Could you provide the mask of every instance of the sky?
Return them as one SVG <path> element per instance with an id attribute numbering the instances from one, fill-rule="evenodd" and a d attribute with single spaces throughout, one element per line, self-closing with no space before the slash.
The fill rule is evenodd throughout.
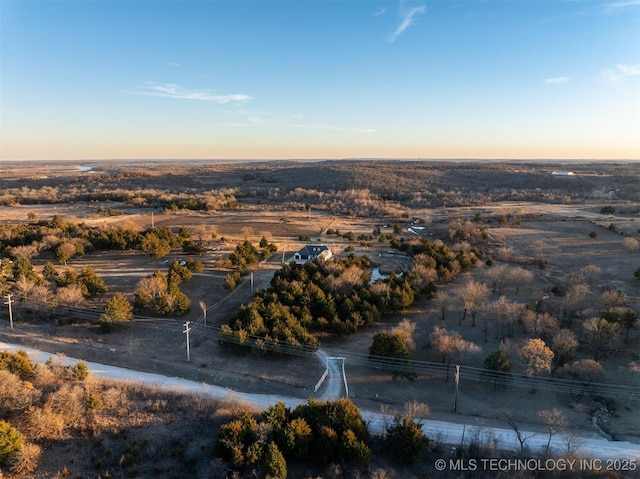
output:
<path id="1" fill-rule="evenodd" d="M 427 0 L 423 1 L 311 0 L 197 0 L 0 0 L 0 160 L 167 159 L 299 159 L 350 158 L 607 159 L 640 160 L 640 0 Z"/>

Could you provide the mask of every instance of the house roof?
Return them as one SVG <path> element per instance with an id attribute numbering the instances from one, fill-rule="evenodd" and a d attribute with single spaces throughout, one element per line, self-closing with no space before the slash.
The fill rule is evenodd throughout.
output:
<path id="1" fill-rule="evenodd" d="M 327 251 L 330 249 L 325 245 L 320 244 L 316 245 L 306 245 L 296 253 L 300 254 L 302 256 L 316 256 L 320 254 L 325 251 Z"/>

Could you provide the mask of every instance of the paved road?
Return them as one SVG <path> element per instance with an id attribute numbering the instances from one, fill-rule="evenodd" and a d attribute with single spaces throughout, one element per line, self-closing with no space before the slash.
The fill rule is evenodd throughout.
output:
<path id="1" fill-rule="evenodd" d="M 96 363 L 87 362 L 91 373 L 98 377 L 116 380 L 134 381 L 181 392 L 207 395 L 224 399 L 242 400 L 254 405 L 260 409 L 264 409 L 278 401 L 282 401 L 292 408 L 307 401 L 305 399 L 265 394 L 255 394 L 243 393 L 219 386 L 205 384 L 193 381 Z M 623 460 L 640 468 L 640 445 L 628 442 L 605 440 L 595 435 L 575 437 L 585 458 L 603 461 L 595 465 L 604 468 L 608 466 L 617 467 L 625 463 L 612 460 Z M 461 443 L 464 434 L 466 445 L 476 429 L 474 425 L 431 420 L 423 420 L 423 430 L 428 437 L 437 438 L 441 443 L 457 445 Z M 520 450 L 520 445 L 513 430 L 500 428 L 485 428 L 484 432 L 496 438 L 498 449 Z M 342 392 L 342 374 L 337 361 L 333 361 L 335 368 L 329 367 L 328 387 L 321 396 L 333 399 Z M 393 418 L 375 412 L 360 411 L 369 425 L 370 432 L 374 434 L 382 434 Z M 549 437 L 543 432 L 521 431 L 524 436 L 528 436 L 526 446 L 533 452 L 544 452 Z M 32 361 L 44 363 L 52 354 L 17 345 L 0 342 L 0 350 L 15 351 L 22 349 L 27 352 Z M 551 447 L 554 452 L 563 452 L 566 448 L 566 440 L 559 434 L 552 438 Z M 67 357 L 65 361 L 71 365 L 79 360 Z M 320 351 L 319 358 L 326 363 L 326 353 Z M 447 457 L 446 467 L 451 467 Z"/>

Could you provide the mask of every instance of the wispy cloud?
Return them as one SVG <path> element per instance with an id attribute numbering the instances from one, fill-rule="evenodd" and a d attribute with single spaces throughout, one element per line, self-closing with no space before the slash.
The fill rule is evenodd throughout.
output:
<path id="1" fill-rule="evenodd" d="M 184 100 L 207 101 L 213 102 L 219 104 L 227 104 L 227 103 L 248 101 L 254 98 L 245 94 L 220 94 L 208 89 L 202 90 L 188 89 L 172 83 L 160 84 L 149 82 L 145 86 L 135 90 L 128 90 L 124 93 L 146 96 L 151 96 L 175 99 Z"/>
<path id="2" fill-rule="evenodd" d="M 384 15 L 382 14 L 386 13 L 386 8 L 381 8 L 381 9 L 376 11 L 371 15 L 377 16 Z"/>
<path id="3" fill-rule="evenodd" d="M 612 69 L 607 69 L 602 72 L 602 77 L 604 81 L 610 84 L 615 85 L 619 84 L 625 80 L 630 77 L 640 76 L 640 64 L 618 64 Z"/>
<path id="4" fill-rule="evenodd" d="M 394 42 L 398 37 L 400 35 L 415 22 L 417 17 L 425 13 L 426 11 L 426 6 L 422 5 L 403 12 L 400 18 L 400 22 L 397 28 L 389 38 L 389 43 Z"/>
<path id="5" fill-rule="evenodd" d="M 572 81 L 571 77 L 561 76 L 559 77 L 555 77 L 544 79 L 544 83 L 547 84 L 559 84 L 568 83 Z"/>
<path id="6" fill-rule="evenodd" d="M 640 0 L 623 0 L 621 1 L 617 1 L 608 3 L 606 6 L 609 8 L 623 8 L 631 6 L 640 5 Z"/>

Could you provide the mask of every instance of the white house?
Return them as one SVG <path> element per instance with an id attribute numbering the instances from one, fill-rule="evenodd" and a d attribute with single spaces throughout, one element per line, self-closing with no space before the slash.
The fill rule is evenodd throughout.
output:
<path id="1" fill-rule="evenodd" d="M 326 260 L 332 257 L 332 253 L 330 249 L 325 245 L 321 244 L 316 244 L 312 245 L 307 245 L 295 253 L 294 252 L 293 260 L 297 263 L 305 263 L 314 259 L 319 258 L 323 260 Z"/>

